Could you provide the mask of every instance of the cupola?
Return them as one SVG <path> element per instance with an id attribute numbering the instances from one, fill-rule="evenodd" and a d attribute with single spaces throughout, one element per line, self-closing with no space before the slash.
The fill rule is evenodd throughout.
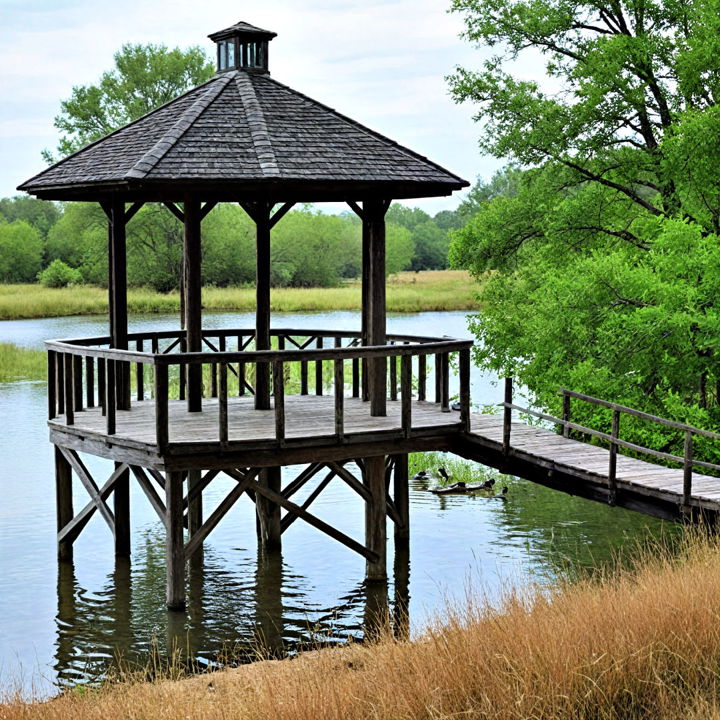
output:
<path id="1" fill-rule="evenodd" d="M 218 73 L 234 70 L 241 70 L 269 74 L 268 55 L 269 41 L 276 37 L 276 33 L 256 27 L 242 21 L 230 27 L 207 36 L 217 44 L 217 69 Z"/>

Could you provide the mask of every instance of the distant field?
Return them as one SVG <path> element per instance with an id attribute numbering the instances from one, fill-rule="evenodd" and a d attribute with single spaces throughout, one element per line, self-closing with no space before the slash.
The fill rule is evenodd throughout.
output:
<path id="1" fill-rule="evenodd" d="M 465 271 L 448 271 L 402 272 L 388 279 L 387 307 L 389 312 L 408 312 L 476 309 L 477 285 Z M 107 313 L 107 290 L 94 286 L 81 286 L 59 289 L 52 289 L 33 284 L 19 285 L 0 285 L 0 320 L 94 314 Z M 279 288 L 272 291 L 272 310 L 278 312 L 352 310 L 360 310 L 360 282 L 351 282 L 336 288 Z M 203 289 L 203 307 L 208 310 L 254 311 L 255 306 L 255 288 L 222 288 L 208 287 Z M 164 313 L 179 312 L 179 293 L 161 294 L 145 288 L 130 289 L 128 294 L 129 312 L 134 313 Z"/>

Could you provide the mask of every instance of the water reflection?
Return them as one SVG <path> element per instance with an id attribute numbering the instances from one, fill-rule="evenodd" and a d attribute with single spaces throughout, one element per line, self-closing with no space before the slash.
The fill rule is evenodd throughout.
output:
<path id="1" fill-rule="evenodd" d="M 390 625 L 397 636 L 408 637 L 409 573 L 409 548 L 400 546 L 394 560 L 394 580 L 391 586 L 386 582 L 359 583 L 330 606 L 319 606 L 310 599 L 311 581 L 291 568 L 279 552 L 269 553 L 258 551 L 253 568 L 247 563 L 231 573 L 225 563 L 220 563 L 211 550 L 206 551 L 204 563 L 193 563 L 188 572 L 188 606 L 186 612 L 168 611 L 162 608 L 164 584 L 162 533 L 150 531 L 144 539 L 145 554 L 135 566 L 125 559 L 118 559 L 113 572 L 107 576 L 101 591 L 93 595 L 78 581 L 73 563 L 60 563 L 58 567 L 55 661 L 54 667 L 59 687 L 98 681 L 120 663 L 124 669 L 137 670 L 150 674 L 172 662 L 196 670 L 221 664 L 235 664 L 268 657 L 281 658 L 302 649 L 376 637 Z"/>

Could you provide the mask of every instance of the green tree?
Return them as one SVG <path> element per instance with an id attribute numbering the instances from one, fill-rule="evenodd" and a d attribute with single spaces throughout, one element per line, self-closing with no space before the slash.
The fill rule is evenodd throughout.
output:
<path id="1" fill-rule="evenodd" d="M 478 118 L 483 124 L 480 148 L 524 170 L 512 191 L 482 202 L 474 219 L 454 236 L 451 258 L 455 265 L 467 267 L 479 276 L 491 271 L 480 292 L 484 315 L 473 324 L 484 345 L 477 357 L 487 367 L 516 374 L 541 404 L 557 410 L 556 388 L 561 384 L 706 426 L 720 425 L 720 318 L 717 311 L 716 277 L 720 256 L 720 184 L 717 173 L 720 143 L 720 2 L 707 0 L 688 3 L 635 0 L 593 3 L 562 0 L 454 0 L 452 9 L 464 15 L 467 39 L 496 51 L 478 72 L 460 68 L 450 80 L 455 98 L 478 104 Z M 517 76 L 518 63 L 528 51 L 544 57 L 549 89 Z"/>
<path id="2" fill-rule="evenodd" d="M 60 219 L 61 211 L 57 204 L 26 196 L 16 196 L 18 197 L 0 199 L 0 213 L 10 222 L 21 220 L 26 222 L 39 231 L 45 239 L 51 227 Z"/>
<path id="3" fill-rule="evenodd" d="M 115 66 L 113 70 L 104 73 L 97 84 L 73 87 L 71 97 L 61 102 L 61 112 L 55 119 L 54 124 L 61 134 L 55 159 L 48 150 L 44 152 L 45 160 L 53 162 L 79 149 L 89 143 L 125 125 L 178 96 L 183 92 L 209 79 L 215 71 L 204 50 L 199 47 L 169 49 L 163 45 L 141 45 L 125 44 L 114 56 Z"/>
<path id="4" fill-rule="evenodd" d="M 43 244 L 40 232 L 24 220 L 17 220 L 10 223 L 4 222 L 0 224 L 0 282 L 18 283 L 34 281 L 42 266 Z"/>

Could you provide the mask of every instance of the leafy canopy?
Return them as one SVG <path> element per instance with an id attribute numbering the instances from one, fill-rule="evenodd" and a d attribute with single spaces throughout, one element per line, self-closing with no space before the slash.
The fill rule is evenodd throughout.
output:
<path id="1" fill-rule="evenodd" d="M 54 162 L 76 151 L 87 144 L 119 128 L 177 97 L 182 93 L 210 79 L 215 70 L 202 47 L 192 47 L 185 50 L 152 44 L 143 45 L 125 44 L 114 56 L 115 68 L 103 74 L 97 84 L 73 87 L 71 98 L 61 102 L 61 113 L 54 119 L 54 124 L 61 134 L 55 158 L 46 150 L 44 155 L 47 162 Z"/>
<path id="2" fill-rule="evenodd" d="M 463 14 L 467 39 L 495 53 L 477 70 L 459 69 L 449 81 L 456 100 L 476 103 L 482 129 L 479 147 L 517 167 L 513 190 L 480 203 L 469 225 L 454 234 L 451 261 L 486 279 L 480 297 L 484 309 L 473 325 L 483 344 L 478 356 L 483 365 L 519 376 L 540 404 L 557 410 L 556 390 L 560 384 L 705 426 L 720 426 L 720 315 L 716 304 L 720 250 L 720 6 L 719 0 L 615 0 L 604 2 L 571 2 L 567 0 L 453 0 L 453 11 Z M 544 64 L 546 78 L 542 82 L 522 76 L 523 63 Z"/>

